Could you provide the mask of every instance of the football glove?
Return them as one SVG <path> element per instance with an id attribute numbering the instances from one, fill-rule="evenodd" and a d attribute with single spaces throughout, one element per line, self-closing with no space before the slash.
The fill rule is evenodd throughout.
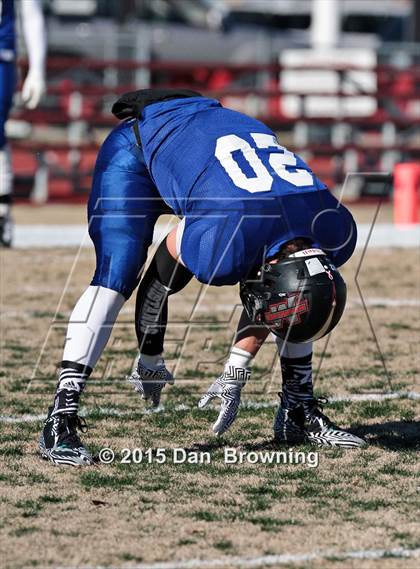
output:
<path id="1" fill-rule="evenodd" d="M 219 437 L 228 430 L 233 423 L 237 415 L 240 403 L 241 391 L 251 375 L 249 369 L 228 365 L 223 372 L 209 388 L 207 392 L 202 397 L 198 403 L 198 408 L 205 408 L 213 399 L 218 398 L 222 401 L 218 417 L 212 428 L 214 433 Z"/>
<path id="2" fill-rule="evenodd" d="M 162 390 L 166 384 L 174 384 L 174 379 L 171 373 L 166 368 L 164 364 L 155 369 L 148 368 L 139 361 L 137 367 L 127 379 L 133 386 L 136 391 L 147 401 L 151 401 L 153 409 L 159 406 Z"/>
<path id="3" fill-rule="evenodd" d="M 28 109 L 35 109 L 38 105 L 40 101 L 46 90 L 45 79 L 42 74 L 36 73 L 30 71 L 27 76 L 23 84 L 22 91 L 22 99 Z"/>

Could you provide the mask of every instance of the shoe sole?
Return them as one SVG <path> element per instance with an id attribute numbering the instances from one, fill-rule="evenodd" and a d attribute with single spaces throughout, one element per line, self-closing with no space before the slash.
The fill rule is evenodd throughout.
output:
<path id="1" fill-rule="evenodd" d="M 75 454 L 74 457 L 62 455 L 60 452 L 54 451 L 54 449 L 46 449 L 44 444 L 40 440 L 39 447 L 39 451 L 42 459 L 49 461 L 56 465 L 79 466 L 91 466 L 95 464 L 91 456 L 79 454 Z"/>
<path id="2" fill-rule="evenodd" d="M 310 434 L 306 436 L 305 441 L 318 446 L 338 448 L 362 448 L 368 445 L 364 440 L 354 436 L 348 433 L 345 433 L 346 436 L 341 435 L 327 436 L 320 434 Z"/>
<path id="3" fill-rule="evenodd" d="M 306 434 L 302 436 L 296 435 L 292 435 L 286 438 L 280 435 L 275 432 L 274 435 L 275 442 L 285 444 L 298 444 L 309 443 L 319 447 L 340 448 L 362 448 L 367 446 L 367 442 L 346 432 L 345 436 L 335 435 L 334 438 L 330 436 L 329 437 L 318 434 Z"/>

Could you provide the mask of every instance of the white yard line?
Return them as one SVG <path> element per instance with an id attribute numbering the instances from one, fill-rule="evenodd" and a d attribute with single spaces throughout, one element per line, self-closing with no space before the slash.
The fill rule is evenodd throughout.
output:
<path id="1" fill-rule="evenodd" d="M 209 569 L 220 568 L 227 569 L 234 567 L 253 569 L 268 566 L 275 566 L 292 564 L 312 561 L 334 559 L 338 560 L 357 559 L 361 560 L 365 559 L 400 558 L 416 558 L 420 557 L 420 548 L 415 549 L 397 548 L 389 549 L 375 549 L 342 551 L 330 550 L 324 550 L 303 554 L 291 554 L 269 555 L 254 557 L 245 557 L 235 556 L 216 559 L 193 559 L 182 561 L 161 562 L 153 563 L 143 563 L 136 565 L 130 566 L 130 569 Z M 82 566 L 77 568 L 78 569 L 106 569 L 102 566 Z M 60 569 L 76 569 L 75 567 L 61 567 Z M 116 566 L 107 566 L 107 569 L 116 569 Z"/>
<path id="2" fill-rule="evenodd" d="M 420 392 L 414 391 L 397 391 L 397 392 L 358 394 L 328 398 L 329 402 L 349 402 L 378 401 L 397 399 L 403 399 L 420 400 Z M 41 421 L 46 418 L 46 414 L 25 414 L 18 416 L 14 416 L 0 415 L 0 422 L 5 423 L 25 423 Z M 82 408 L 81 415 L 88 417 L 93 414 L 96 415 L 99 413 L 105 416 L 128 416 L 133 414 L 133 410 L 122 411 L 111 407 L 100 407 L 90 411 Z M 276 407 L 278 405 L 278 401 L 261 402 L 257 402 L 250 400 L 242 400 L 241 407 L 245 409 L 260 409 Z M 144 414 L 157 413 L 165 411 L 164 405 L 152 410 L 145 408 L 134 411 L 137 414 Z M 188 411 L 196 407 L 183 404 L 173 406 L 170 410 L 175 412 Z M 207 412 L 210 409 L 214 409 L 214 406 L 209 406 L 199 411 Z"/>
<path id="3" fill-rule="evenodd" d="M 26 249 L 39 248 L 63 247 L 92 248 L 93 244 L 88 234 L 88 230 L 87 225 L 81 224 L 73 225 L 16 225 L 14 232 L 14 247 Z M 155 243 L 159 242 L 169 232 L 170 226 L 166 223 L 156 224 L 153 239 Z"/>
<path id="4" fill-rule="evenodd" d="M 392 308 L 403 307 L 415 307 L 420 306 L 420 299 L 401 299 L 395 298 L 395 299 L 383 297 L 364 297 L 364 302 L 367 307 L 388 307 Z M 218 311 L 227 311 L 231 312 L 236 305 L 232 303 L 220 303 L 216 304 L 212 304 L 207 306 L 201 306 L 199 312 L 210 312 L 214 313 Z M 347 299 L 346 309 L 351 309 L 363 307 L 363 304 L 360 298 L 351 297 Z M 127 313 L 134 312 L 134 308 L 130 307 L 126 309 Z M 217 322 L 211 322 L 207 324 L 221 325 Z M 241 306 L 239 299 L 236 306 Z M 176 297 L 173 298 L 176 302 Z"/>
<path id="5" fill-rule="evenodd" d="M 364 299 L 365 305 L 369 307 L 379 307 L 383 306 L 388 307 L 401 307 L 420 306 L 420 299 L 395 299 L 383 297 L 368 297 Z M 363 304 L 360 298 L 349 298 L 348 301 L 347 308 L 351 308 L 363 306 Z"/>
<path id="6" fill-rule="evenodd" d="M 365 297 L 364 302 L 367 307 L 387 307 L 391 308 L 406 307 L 416 307 L 420 306 L 420 299 L 394 299 L 383 297 Z M 242 307 L 239 301 L 236 303 L 222 303 L 203 306 L 198 313 L 202 313 L 228 311 L 231 313 L 235 307 Z M 34 318 L 34 310 L 3 310 L 0 316 L 0 321 L 15 318 Z M 347 298 L 346 310 L 358 308 L 363 306 L 362 302 L 359 298 L 353 297 Z M 200 326 L 204 324 L 207 326 L 220 326 L 226 323 L 224 319 L 220 322 L 214 321 L 204 322 L 197 319 L 190 322 L 191 325 Z M 66 317 L 70 318 L 71 311 L 64 311 L 60 313 L 64 318 L 61 320 L 55 320 L 53 324 L 62 327 L 68 324 Z M 128 315 L 130 316 L 135 314 L 135 305 L 123 306 L 119 314 L 122 316 Z M 174 297 L 172 300 L 174 307 L 176 304 L 185 305 L 185 300 Z M 55 293 L 57 289 L 43 289 L 43 292 L 48 292 Z M 178 322 L 176 323 L 185 326 L 188 322 Z M 39 288 L 34 287 L 34 291 L 39 292 Z"/>
<path id="7" fill-rule="evenodd" d="M 87 225 L 17 225 L 15 229 L 15 248 L 21 248 L 76 247 L 92 247 L 92 243 L 87 233 Z M 390 223 L 375 224 L 369 243 L 369 248 L 386 247 L 396 247 L 411 248 L 420 246 L 420 225 L 416 224 L 400 227 L 394 225 Z M 371 224 L 359 224 L 357 247 L 363 248 L 367 239 Z M 160 241 L 168 231 L 168 224 L 158 223 L 155 228 L 154 241 Z"/>

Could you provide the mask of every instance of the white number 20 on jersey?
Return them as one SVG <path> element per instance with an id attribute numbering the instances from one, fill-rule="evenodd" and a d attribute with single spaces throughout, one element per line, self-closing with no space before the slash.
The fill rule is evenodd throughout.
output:
<path id="1" fill-rule="evenodd" d="M 252 193 L 270 191 L 273 183 L 273 177 L 258 156 L 257 151 L 245 140 L 232 134 L 220 137 L 217 141 L 215 155 L 226 172 L 237 187 Z M 277 150 L 269 155 L 269 163 L 279 177 L 293 185 L 299 187 L 313 185 L 313 177 L 309 171 L 301 168 L 296 168 L 297 161 L 295 155 L 277 143 L 276 138 L 272 135 L 260 133 L 251 133 L 257 149 L 273 148 Z M 242 170 L 232 155 L 236 151 L 240 151 L 254 172 L 255 177 L 247 177 Z M 295 167 L 295 171 L 289 171 L 286 167 Z"/>

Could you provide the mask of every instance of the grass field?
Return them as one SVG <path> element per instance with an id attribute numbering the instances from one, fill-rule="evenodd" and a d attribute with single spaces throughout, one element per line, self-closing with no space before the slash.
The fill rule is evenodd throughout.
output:
<path id="1" fill-rule="evenodd" d="M 354 281 L 361 254 L 360 250 L 343 270 L 349 286 L 348 310 L 327 345 L 323 339 L 315 348 L 316 392 L 337 399 L 326 410 L 332 419 L 370 441 L 366 450 L 320 450 L 318 468 L 305 465 L 223 464 L 225 446 L 246 451 L 272 449 L 272 418 L 281 381 L 272 343 L 265 345 L 254 366 L 253 377 L 244 394 L 244 401 L 269 405 L 244 405 L 234 426 L 221 442 L 215 439 L 210 430 L 216 410 L 200 411 L 195 407 L 200 394 L 221 370 L 240 312 L 236 287 L 205 289 L 194 282 L 171 303 L 166 357 L 169 366 L 176 372 L 177 383 L 165 391 L 163 412 L 144 413 L 144 405 L 125 380 L 136 353 L 132 300 L 123 311 L 108 348 L 84 395 L 83 410 L 90 428 L 83 440 L 95 454 L 103 447 L 113 448 L 117 459 L 113 464 L 81 469 L 58 468 L 42 461 L 37 454 L 37 439 L 43 422 L 34 416 L 45 413 L 55 387 L 54 369 L 61 356 L 66 320 L 75 301 L 89 281 L 93 268 L 93 251 L 84 249 L 78 257 L 72 249 L 1 251 L 2 346 L 0 446 L 1 556 L 4 568 L 92 566 L 128 567 L 151 562 L 224 559 L 218 567 L 230 567 L 229 557 L 319 553 L 313 560 L 280 565 L 293 567 L 336 568 L 417 568 L 418 558 L 387 555 L 380 559 L 340 559 L 341 552 L 399 548 L 420 549 L 419 512 L 420 485 L 418 460 L 420 425 L 419 402 L 407 397 L 373 400 L 347 400 L 361 395 L 419 391 L 419 253 L 413 250 L 368 250 L 358 279 L 374 330 L 374 337 Z M 167 449 L 167 463 L 120 464 L 121 450 L 125 448 Z M 170 449 L 178 447 L 211 453 L 211 464 L 173 464 Z"/>

